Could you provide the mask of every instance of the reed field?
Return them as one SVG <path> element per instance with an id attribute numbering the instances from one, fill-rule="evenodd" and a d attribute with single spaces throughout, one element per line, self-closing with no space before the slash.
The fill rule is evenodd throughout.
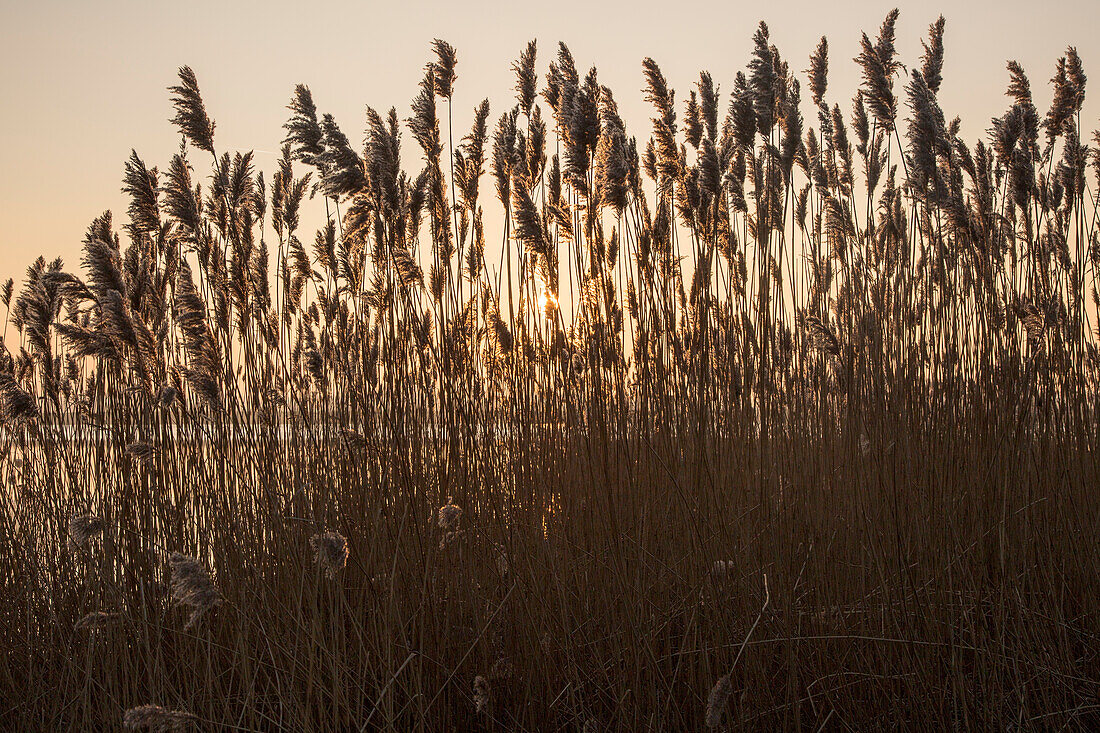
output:
<path id="1" fill-rule="evenodd" d="M 304 85 L 291 86 L 282 158 L 263 171 L 251 154 L 222 148 L 192 69 L 183 66 L 164 98 L 182 144 L 160 168 L 134 154 L 125 163 L 126 216 L 105 213 L 87 226 L 80 263 L 42 258 L 3 287 L 5 345 L 0 364 L 0 728 L 20 731 L 167 730 L 327 731 L 1100 730 L 1100 354 L 1096 346 L 1100 137 L 1082 117 L 1087 75 L 1074 47 L 1051 63 L 1049 111 L 1037 109 L 1026 72 L 1012 61 L 996 84 L 1008 93 L 981 140 L 964 141 L 959 120 L 940 107 L 945 21 L 897 28 L 924 37 L 920 58 L 898 58 L 895 12 L 861 37 L 858 58 L 830 58 L 827 40 L 784 57 L 761 22 L 746 66 L 672 80 L 645 57 L 633 89 L 611 91 L 565 44 L 516 49 L 514 107 L 451 106 L 461 55 L 444 40 L 425 45 L 426 67 L 409 116 L 370 107 L 348 136 Z M 626 130 L 614 95 L 642 95 L 652 107 L 651 128 Z M 863 77 L 857 90 L 829 87 L 829 64 L 856 64 Z"/>

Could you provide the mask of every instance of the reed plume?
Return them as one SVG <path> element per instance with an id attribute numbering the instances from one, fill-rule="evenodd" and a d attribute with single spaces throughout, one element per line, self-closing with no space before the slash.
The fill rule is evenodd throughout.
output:
<path id="1" fill-rule="evenodd" d="M 476 713 L 488 716 L 492 716 L 492 700 L 491 689 L 489 684 L 485 677 L 479 675 L 475 677 L 473 684 L 473 699 Z"/>
<path id="2" fill-rule="evenodd" d="M 0 416 L 6 424 L 17 424 L 21 422 L 35 419 L 40 414 L 34 396 L 21 388 L 11 374 L 0 372 Z"/>
<path id="3" fill-rule="evenodd" d="M 283 127 L 288 131 L 284 143 L 290 146 L 294 159 L 308 165 L 320 168 L 324 149 L 323 142 L 324 134 L 318 121 L 316 109 L 309 86 L 298 84 L 288 108 L 292 113 L 291 117 Z"/>
<path id="4" fill-rule="evenodd" d="M 709 693 L 707 703 L 705 715 L 705 723 L 708 728 L 717 728 L 721 726 L 724 713 L 727 708 L 732 691 L 732 683 L 729 675 L 725 675 L 718 680 Z"/>
<path id="5" fill-rule="evenodd" d="M 337 572 L 343 569 L 348 556 L 348 548 L 346 539 L 341 535 L 333 531 L 329 531 L 310 537 L 310 544 L 314 552 L 314 561 L 325 573 L 330 578 L 334 578 Z"/>
<path id="6" fill-rule="evenodd" d="M 897 100 L 893 90 L 894 78 L 902 65 L 895 58 L 895 26 L 899 14 L 896 8 L 889 12 L 880 29 L 876 42 L 872 44 L 865 32 L 861 36 L 861 54 L 854 59 L 862 69 L 864 83 L 863 90 L 869 106 L 878 123 L 888 132 L 893 130 L 897 113 Z"/>
<path id="7" fill-rule="evenodd" d="M 70 521 L 68 527 L 68 537 L 71 550 L 84 546 L 90 540 L 103 534 L 106 524 L 103 519 L 91 514 L 74 516 Z"/>
<path id="8" fill-rule="evenodd" d="M 197 560 L 174 551 L 169 557 L 171 576 L 170 595 L 177 604 L 191 607 L 192 611 L 184 628 L 190 628 L 202 615 L 223 602 L 221 595 L 215 587 L 205 566 Z"/>
<path id="9" fill-rule="evenodd" d="M 171 120 L 180 130 L 184 137 L 199 149 L 214 154 L 213 141 L 215 123 L 208 116 L 198 88 L 197 78 L 189 66 L 182 66 L 178 71 L 180 84 L 168 87 L 173 94 L 172 101 L 177 113 Z"/>
<path id="10" fill-rule="evenodd" d="M 96 611 L 85 615 L 75 624 L 75 629 L 85 630 L 96 632 L 102 631 L 116 624 L 122 616 L 119 612 Z"/>
<path id="11" fill-rule="evenodd" d="M 199 719 L 194 715 L 181 710 L 172 710 L 159 706 L 150 704 L 131 708 L 125 711 L 123 718 L 123 726 L 128 729 L 142 729 L 158 733 L 184 730 L 193 724 Z"/>

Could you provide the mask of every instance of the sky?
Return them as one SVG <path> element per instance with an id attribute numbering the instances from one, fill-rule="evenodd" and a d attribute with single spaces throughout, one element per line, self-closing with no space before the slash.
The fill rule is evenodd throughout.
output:
<path id="1" fill-rule="evenodd" d="M 760 19 L 769 24 L 772 40 L 792 69 L 802 72 L 821 34 L 830 40 L 829 100 L 840 104 L 847 117 L 860 78 L 855 63 L 861 30 L 873 38 L 892 2 L 788 2 L 747 7 L 733 2 L 636 2 L 629 4 L 556 0 L 552 3 L 418 2 L 235 3 L 200 0 L 170 4 L 109 0 L 94 2 L 0 2 L 0 280 L 20 276 L 38 255 L 63 258 L 68 269 L 78 269 L 82 236 L 90 220 L 109 208 L 123 224 L 127 200 L 120 191 L 124 163 L 133 147 L 148 165 L 164 167 L 180 144 L 166 87 L 176 82 L 176 68 L 186 64 L 195 70 L 207 109 L 216 122 L 215 147 L 220 151 L 255 150 L 257 166 L 271 178 L 288 114 L 286 107 L 296 83 L 309 84 L 320 112 L 331 112 L 354 145 L 362 143 L 366 106 L 384 111 L 393 105 L 404 120 L 437 36 L 459 51 L 454 106 L 455 140 L 468 130 L 474 106 L 487 96 L 492 104 L 490 126 L 513 101 L 511 65 L 532 37 L 539 41 L 538 68 L 542 79 L 559 41 L 567 42 L 582 72 L 593 64 L 615 94 L 630 134 L 648 137 L 650 108 L 643 100 L 641 59 L 652 55 L 677 93 L 678 105 L 705 68 L 726 93 L 750 58 L 752 36 Z M 1100 2 L 1049 2 L 902 2 L 897 45 L 902 62 L 917 65 L 928 26 L 942 13 L 947 19 L 944 80 L 939 99 L 948 119 L 960 115 L 964 139 L 972 144 L 1008 106 L 1006 60 L 1017 59 L 1028 72 L 1040 114 L 1049 106 L 1055 62 L 1068 45 L 1076 46 L 1092 82 L 1082 121 L 1089 131 L 1100 127 Z M 411 156 L 416 143 L 405 133 L 404 148 Z"/>

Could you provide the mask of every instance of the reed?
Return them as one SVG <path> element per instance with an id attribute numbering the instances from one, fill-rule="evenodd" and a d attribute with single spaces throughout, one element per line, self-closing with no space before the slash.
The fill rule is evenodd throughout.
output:
<path id="1" fill-rule="evenodd" d="M 1021 66 L 1007 64 L 1007 106 L 982 139 L 968 142 L 938 96 L 952 65 L 942 17 L 928 28 L 920 60 L 899 59 L 894 39 L 909 31 L 894 10 L 851 61 L 830 59 L 827 39 L 788 62 L 760 23 L 744 71 L 702 72 L 684 95 L 649 57 L 637 77 L 652 111 L 650 130 L 629 132 L 611 91 L 561 43 L 543 67 L 534 40 L 518 53 L 514 107 L 451 108 L 461 81 L 459 52 L 436 39 L 408 120 L 369 108 L 360 149 L 300 84 L 290 96 L 286 141 L 274 171 L 259 171 L 250 153 L 221 150 L 195 74 L 185 66 L 169 92 L 182 145 L 161 169 L 133 153 L 123 168 L 129 219 L 120 232 L 110 211 L 89 224 L 79 273 L 44 257 L 2 289 L 6 339 L 0 369 L 0 719 L 22 730 L 171 729 L 337 730 L 1042 729 L 1088 730 L 1100 725 L 1100 541 L 1097 305 L 1099 155 L 1081 121 L 1087 75 L 1073 47 L 1054 65 L 1052 108 L 1042 115 Z M 838 63 L 856 63 L 863 79 L 852 100 L 833 99 L 827 73 Z"/>

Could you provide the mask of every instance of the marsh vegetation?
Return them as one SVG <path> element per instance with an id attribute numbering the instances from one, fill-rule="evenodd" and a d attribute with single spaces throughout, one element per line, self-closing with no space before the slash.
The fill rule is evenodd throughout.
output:
<path id="1" fill-rule="evenodd" d="M 221 149 L 194 73 L 184 66 L 169 94 L 182 145 L 161 169 L 133 154 L 125 164 L 126 224 L 106 213 L 88 226 L 79 268 L 43 258 L 3 291 L 7 346 L 0 355 L 0 718 L 17 729 L 412 730 L 1090 729 L 1100 724 L 1100 510 L 1098 491 L 1097 202 L 1100 160 L 1080 117 L 1087 78 L 1074 48 L 1056 61 L 1050 111 L 1037 110 L 1024 69 L 1007 65 L 1007 108 L 971 143 L 937 100 L 944 67 L 943 19 L 928 28 L 922 57 L 902 63 L 894 49 L 896 11 L 861 42 L 862 85 L 847 99 L 828 87 L 828 41 L 787 62 L 760 23 L 745 71 L 700 74 L 678 97 L 654 60 L 645 58 L 638 77 L 653 111 L 651 130 L 628 132 L 611 91 L 559 44 L 542 74 L 534 41 L 515 59 L 515 106 L 452 110 L 457 51 L 436 40 L 409 118 L 368 108 L 363 145 L 354 145 L 300 84 L 290 98 L 285 146 L 275 169 L 261 172 L 251 154 Z M 324 223 L 314 232 L 300 225 L 307 210 Z"/>

